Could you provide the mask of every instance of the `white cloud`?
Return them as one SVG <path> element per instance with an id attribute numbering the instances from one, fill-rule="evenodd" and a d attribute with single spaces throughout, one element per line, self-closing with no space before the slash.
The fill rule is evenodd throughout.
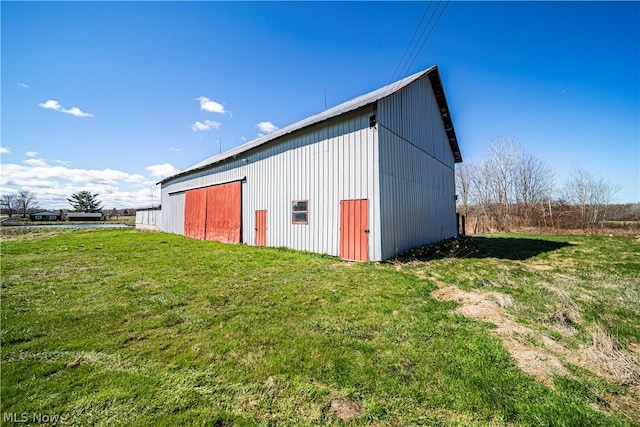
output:
<path id="1" fill-rule="evenodd" d="M 207 111 L 209 112 L 223 114 L 228 112 L 223 105 L 208 98 L 203 96 L 199 97 L 195 99 L 200 102 L 200 109 L 203 111 Z"/>
<path id="2" fill-rule="evenodd" d="M 73 108 L 66 110 L 67 109 L 60 110 L 65 113 L 70 114 L 76 117 L 94 117 L 94 115 L 90 113 L 86 113 L 82 111 L 79 108 L 75 107 L 71 107 Z"/>
<path id="3" fill-rule="evenodd" d="M 75 116 L 76 117 L 94 117 L 94 115 L 90 113 L 83 112 L 77 107 L 73 107 L 69 109 L 63 108 L 59 102 L 55 100 L 48 100 L 45 102 L 38 105 L 45 109 L 50 109 Z"/>
<path id="4" fill-rule="evenodd" d="M 259 122 L 256 126 L 260 131 L 261 132 L 257 136 L 262 136 L 266 134 L 270 133 L 278 129 L 280 129 L 270 121 L 266 121 L 264 122 Z"/>
<path id="5" fill-rule="evenodd" d="M 179 173 L 180 169 L 175 168 L 174 166 L 168 163 L 159 164 L 147 166 L 145 169 L 150 172 L 150 177 L 164 178 Z"/>
<path id="6" fill-rule="evenodd" d="M 26 154 L 25 155 L 29 157 L 34 157 L 39 153 L 35 151 L 28 151 L 24 153 Z"/>
<path id="7" fill-rule="evenodd" d="M 60 110 L 62 107 L 57 101 L 53 100 L 47 100 L 46 102 L 42 103 L 39 104 L 39 106 L 45 109 L 47 109 Z"/>
<path id="8" fill-rule="evenodd" d="M 31 158 L 31 159 L 26 160 L 22 163 L 24 163 L 30 166 L 47 166 L 46 160 L 40 159 Z"/>
<path id="9" fill-rule="evenodd" d="M 220 123 L 216 121 L 206 120 L 203 122 L 197 121 L 191 126 L 193 131 L 207 131 L 213 129 L 219 129 L 221 125 Z"/>
<path id="10" fill-rule="evenodd" d="M 9 154 L 11 152 L 9 147 L 0 147 L 0 154 Z"/>
<path id="11" fill-rule="evenodd" d="M 17 85 L 24 88 L 29 88 L 31 87 L 26 84 L 21 82 L 18 82 Z"/>
<path id="12" fill-rule="evenodd" d="M 173 152 L 180 152 L 181 150 L 180 148 L 170 147 L 170 149 L 169 150 Z"/>

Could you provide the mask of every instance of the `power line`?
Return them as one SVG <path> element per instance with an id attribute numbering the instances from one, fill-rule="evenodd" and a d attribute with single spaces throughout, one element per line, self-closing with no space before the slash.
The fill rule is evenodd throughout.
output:
<path id="1" fill-rule="evenodd" d="M 437 25 L 440 19 L 443 14 L 449 3 L 449 0 L 448 0 L 444 3 L 444 7 L 441 10 L 441 11 L 424 41 L 422 43 L 418 51 L 418 52 L 412 61 L 407 68 L 407 72 L 411 67 L 419 55 L 430 36 L 433 31 Z"/>
<path id="2" fill-rule="evenodd" d="M 401 68 L 399 73 L 398 78 L 404 78 L 408 70 L 407 65 L 416 52 L 416 50 L 422 39 L 426 31 L 429 27 L 438 9 L 438 5 L 436 5 L 431 14 L 427 22 L 424 26 L 418 38 L 404 64 Z"/>
<path id="3" fill-rule="evenodd" d="M 393 83 L 396 78 L 396 74 L 399 70 L 402 63 L 409 48 L 413 42 L 416 35 L 424 19 L 432 4 L 430 0 L 415 30 L 400 59 L 398 64 L 391 77 L 389 84 Z"/>
<path id="4" fill-rule="evenodd" d="M 389 89 L 389 92 L 393 92 L 398 86 L 400 81 L 406 76 L 417 59 L 448 5 L 449 0 L 445 2 L 439 2 L 433 10 L 427 22 L 422 29 L 408 57 L 405 58 L 406 53 L 413 42 L 418 31 L 421 27 L 425 17 L 431 7 L 432 1 L 430 1 L 411 39 L 404 52 L 398 65 L 391 78 L 390 84 L 395 80 L 397 80 L 395 84 Z M 439 5 L 444 3 L 444 6 L 438 11 Z M 402 60 L 405 60 L 404 65 L 402 65 Z M 433 20 L 437 13 L 437 19 Z M 423 38 L 426 32 L 426 36 Z"/>
<path id="5" fill-rule="evenodd" d="M 406 47 L 400 60 L 388 84 L 389 88 L 385 91 L 385 95 L 394 92 L 399 86 L 402 80 L 405 78 L 421 52 L 444 12 L 450 0 L 442 2 L 438 0 L 436 6 L 433 10 L 426 24 L 422 27 L 425 18 L 431 7 L 433 0 L 430 0 L 409 42 Z M 415 43 L 408 57 L 406 54 L 415 39 Z M 439 5 L 444 3 L 444 6 L 438 11 Z M 416 35 L 420 30 L 420 34 L 416 40 Z M 438 15 L 434 22 L 436 14 Z M 426 32 L 426 37 L 424 37 Z"/>

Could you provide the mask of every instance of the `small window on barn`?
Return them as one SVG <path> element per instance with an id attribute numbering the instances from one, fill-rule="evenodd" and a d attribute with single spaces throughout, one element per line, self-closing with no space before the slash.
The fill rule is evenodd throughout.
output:
<path id="1" fill-rule="evenodd" d="M 37 220 L 41 220 L 42 218 L 42 216 L 40 215 L 36 215 L 35 218 Z"/>
<path id="2" fill-rule="evenodd" d="M 309 201 L 305 200 L 292 201 L 292 224 L 308 224 L 308 202 Z"/>

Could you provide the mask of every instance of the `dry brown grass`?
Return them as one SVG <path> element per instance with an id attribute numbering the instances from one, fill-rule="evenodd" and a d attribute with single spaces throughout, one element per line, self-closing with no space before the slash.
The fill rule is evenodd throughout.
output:
<path id="1" fill-rule="evenodd" d="M 506 312 L 505 309 L 516 307 L 512 296 L 495 292 L 469 292 L 440 283 L 438 289 L 432 293 L 433 297 L 441 300 L 457 302 L 458 306 L 455 312 L 473 319 L 494 324 L 497 327 L 489 332 L 500 340 L 504 348 L 512 357 L 519 368 L 545 386 L 553 387 L 555 375 L 573 376 L 565 364 L 570 363 L 615 383 L 629 386 L 627 394 L 603 396 L 612 408 L 636 420 L 640 419 L 640 364 L 638 360 L 637 347 L 635 356 L 622 348 L 613 337 L 597 325 L 590 331 L 592 339 L 591 345 L 574 348 L 561 344 L 542 332 L 518 323 L 516 317 Z M 578 323 L 581 317 L 578 307 L 566 293 L 557 289 L 571 308 L 555 312 L 550 319 L 561 333 L 573 336 L 576 332 L 572 324 Z"/>
<path id="2" fill-rule="evenodd" d="M 568 229 L 537 227 L 520 227 L 518 228 L 514 228 L 511 232 L 532 234 L 553 235 L 561 234 L 566 235 L 593 236 L 618 236 L 635 237 L 640 236 L 640 229 L 632 227 L 625 228 L 619 227 L 604 227 L 590 228 Z"/>
<path id="3" fill-rule="evenodd" d="M 608 376 L 616 382 L 640 385 L 640 364 L 636 356 L 621 347 L 615 338 L 609 334 L 596 323 L 591 329 L 592 345 L 583 351 L 587 359 L 602 370 L 600 374 L 604 376 Z"/>
<path id="4" fill-rule="evenodd" d="M 454 286 L 440 287 L 432 293 L 433 297 L 441 300 L 457 302 L 459 306 L 455 309 L 456 313 L 481 321 L 493 323 L 497 328 L 491 330 L 491 334 L 500 340 L 503 346 L 513 358 L 519 368 L 546 386 L 553 387 L 553 375 L 568 375 L 568 371 L 558 357 L 554 354 L 558 349 L 558 345 L 551 340 L 547 340 L 530 328 L 518 323 L 515 317 L 506 312 L 505 308 L 515 306 L 514 301 L 509 295 L 492 292 L 466 292 Z M 547 348 L 544 344 L 554 347 L 553 351 Z"/>

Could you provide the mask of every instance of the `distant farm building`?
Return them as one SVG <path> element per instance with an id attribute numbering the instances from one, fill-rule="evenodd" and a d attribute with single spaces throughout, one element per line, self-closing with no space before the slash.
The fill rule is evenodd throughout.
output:
<path id="1" fill-rule="evenodd" d="M 40 211 L 42 212 L 31 213 L 29 218 L 33 221 L 57 221 L 61 220 L 61 217 L 59 213 L 52 212 L 48 211 Z"/>
<path id="2" fill-rule="evenodd" d="M 67 217 L 69 221 L 102 221 L 106 219 L 103 213 L 99 212 L 68 212 Z"/>
<path id="3" fill-rule="evenodd" d="M 161 231 L 161 206 L 155 206 L 153 207 L 145 207 L 136 209 L 136 217 L 135 221 L 136 229 L 147 231 Z"/>
<path id="4" fill-rule="evenodd" d="M 385 260 L 411 248 L 457 235 L 454 165 L 462 159 L 438 69 L 434 66 L 416 74 L 212 157 L 161 181 L 161 230 L 194 238 L 263 246 L 281 246 L 337 256 L 349 260 Z"/>

